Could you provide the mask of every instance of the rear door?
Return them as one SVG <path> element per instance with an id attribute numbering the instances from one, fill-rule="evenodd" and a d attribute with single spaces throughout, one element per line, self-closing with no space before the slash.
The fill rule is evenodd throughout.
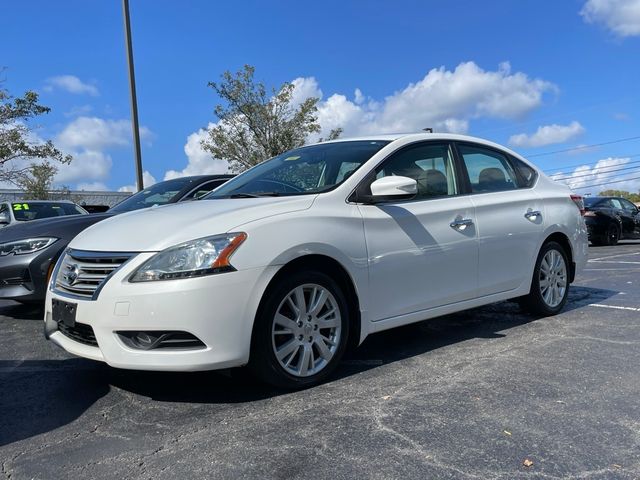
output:
<path id="1" fill-rule="evenodd" d="M 387 159 L 376 169 L 375 178 L 396 175 L 414 178 L 418 184 L 418 194 L 410 201 L 393 201 L 372 205 L 358 205 L 363 218 L 368 255 L 371 319 L 376 321 L 474 298 L 477 285 L 478 250 L 473 206 L 468 196 L 460 196 L 459 170 L 455 163 L 452 147 L 448 142 L 420 142 L 402 148 Z M 368 179 L 369 184 L 376 178 Z"/>
<path id="2" fill-rule="evenodd" d="M 456 145 L 461 162 L 466 171 L 471 200 L 475 208 L 479 250 L 478 277 L 478 297 L 512 290 L 517 288 L 524 282 L 529 280 L 544 231 L 544 209 L 542 201 L 521 173 L 516 173 L 516 169 L 509 155 L 496 149 L 473 143 L 461 142 Z"/>

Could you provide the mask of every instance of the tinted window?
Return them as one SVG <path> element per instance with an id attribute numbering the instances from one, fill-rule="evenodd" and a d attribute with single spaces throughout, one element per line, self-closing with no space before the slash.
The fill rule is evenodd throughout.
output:
<path id="1" fill-rule="evenodd" d="M 183 200 L 199 199 L 201 198 L 222 184 L 226 181 L 225 179 L 213 180 L 215 181 L 208 182 L 198 187 L 191 192 L 182 199 Z"/>
<path id="2" fill-rule="evenodd" d="M 135 194 L 121 202 L 110 210 L 112 212 L 126 212 L 146 208 L 155 205 L 164 205 L 172 202 L 177 194 L 194 182 L 193 178 L 179 178 L 158 183 Z"/>
<path id="3" fill-rule="evenodd" d="M 633 203 L 625 199 L 620 200 L 625 211 L 632 213 L 634 213 L 638 210 Z"/>
<path id="4" fill-rule="evenodd" d="M 516 158 L 512 157 L 510 159 L 513 165 L 517 171 L 523 183 L 522 185 L 518 185 L 522 188 L 529 188 L 533 186 L 537 178 L 537 172 L 531 167 L 522 161 Z"/>
<path id="5" fill-rule="evenodd" d="M 506 157 L 498 152 L 480 147 L 465 145 L 459 145 L 459 150 L 469 175 L 471 187 L 473 193 L 484 193 L 511 190 L 517 188 L 516 177 L 514 172 Z"/>
<path id="6" fill-rule="evenodd" d="M 393 155 L 376 169 L 376 179 L 388 176 L 402 176 L 411 178 L 416 180 L 418 193 L 416 198 L 427 198 L 451 195 L 455 195 L 457 191 L 452 155 L 448 144 L 436 144 L 431 143 L 410 146 Z"/>
<path id="7" fill-rule="evenodd" d="M 60 216 L 71 215 L 85 214 L 88 213 L 76 205 L 71 203 L 52 203 L 40 202 L 36 203 L 26 202 L 14 202 L 11 206 L 14 216 L 17 221 L 27 221 Z"/>
<path id="8" fill-rule="evenodd" d="M 323 143 L 292 150 L 262 163 L 231 180 L 205 198 L 223 198 L 231 196 L 290 195 L 312 194 L 327 191 L 341 183 L 389 142 L 385 141 L 343 141 L 345 142 Z"/>
<path id="9" fill-rule="evenodd" d="M 613 207 L 613 208 L 622 210 L 621 209 L 623 208 L 622 205 L 621 201 L 618 199 L 610 199 L 609 201 Z"/>

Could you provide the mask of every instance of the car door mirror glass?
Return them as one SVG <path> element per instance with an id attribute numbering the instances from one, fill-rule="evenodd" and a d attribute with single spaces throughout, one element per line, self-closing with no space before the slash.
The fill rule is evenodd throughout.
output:
<path id="1" fill-rule="evenodd" d="M 1 212 L 0 213 L 0 225 L 6 225 L 10 223 L 10 219 L 8 213 L 5 211 Z"/>
<path id="2" fill-rule="evenodd" d="M 409 199 L 413 197 L 417 194 L 417 181 L 411 178 L 402 176 L 386 176 L 376 180 L 370 185 L 372 200 L 377 201 L 384 200 Z"/>

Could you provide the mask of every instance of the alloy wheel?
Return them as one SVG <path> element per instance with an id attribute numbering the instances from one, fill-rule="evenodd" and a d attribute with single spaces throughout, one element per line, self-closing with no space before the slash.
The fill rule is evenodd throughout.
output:
<path id="1" fill-rule="evenodd" d="M 340 345 L 341 327 L 341 313 L 338 303 L 332 293 L 326 288 L 320 285 L 311 283 L 298 286 L 289 292 L 284 298 L 277 309 L 272 324 L 271 335 L 273 352 L 280 366 L 289 374 L 298 377 L 308 377 L 316 374 L 324 369 L 334 356 Z"/>
<path id="2" fill-rule="evenodd" d="M 559 305 L 563 300 L 567 286 L 567 272 L 566 263 L 562 254 L 554 249 L 550 249 L 544 256 L 540 265 L 539 280 L 540 293 L 544 301 L 549 307 L 553 308 Z"/>

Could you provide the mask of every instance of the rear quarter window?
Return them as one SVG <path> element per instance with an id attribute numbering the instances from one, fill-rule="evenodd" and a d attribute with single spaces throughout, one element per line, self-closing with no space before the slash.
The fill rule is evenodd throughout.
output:
<path id="1" fill-rule="evenodd" d="M 537 179 L 538 175 L 535 169 L 528 165 L 524 162 L 514 157 L 510 157 L 511 162 L 518 174 L 518 188 L 528 188 L 532 187 L 535 183 Z"/>

